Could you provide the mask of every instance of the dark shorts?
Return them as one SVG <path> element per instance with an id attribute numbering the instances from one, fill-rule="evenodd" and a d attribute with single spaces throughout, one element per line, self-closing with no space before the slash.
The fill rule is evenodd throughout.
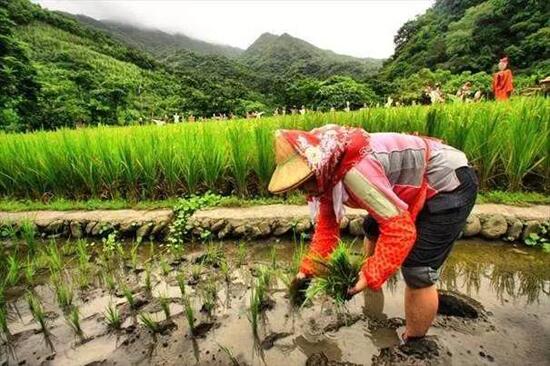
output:
<path id="1" fill-rule="evenodd" d="M 438 270 L 449 255 L 454 243 L 460 234 L 475 203 L 478 186 L 477 179 L 472 168 L 468 167 L 463 167 L 456 170 L 457 176 L 461 183 L 459 187 L 450 192 L 442 192 L 428 200 L 416 219 L 417 239 L 411 251 L 402 265 L 402 272 L 408 285 L 417 288 L 429 286 L 437 281 L 439 274 Z M 364 223 L 365 236 L 372 239 L 378 236 L 378 225 L 371 217 L 367 216 Z"/>

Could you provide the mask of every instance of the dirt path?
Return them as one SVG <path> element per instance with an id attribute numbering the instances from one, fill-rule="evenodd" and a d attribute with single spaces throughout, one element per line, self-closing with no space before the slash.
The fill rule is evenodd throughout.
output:
<path id="1" fill-rule="evenodd" d="M 155 210 L 97 210 L 87 211 L 83 210 L 77 211 L 40 211 L 8 212 L 0 211 L 0 222 L 19 222 L 28 218 L 41 226 L 56 220 L 73 221 L 100 221 L 117 223 L 134 222 L 138 223 L 145 222 L 170 220 L 173 212 L 169 209 L 157 209 Z M 198 218 L 225 219 L 230 218 L 251 219 L 266 218 L 293 219 L 310 216 L 307 206 L 289 205 L 267 205 L 244 208 L 215 208 L 198 211 L 194 216 Z M 515 217 L 522 220 L 544 220 L 550 218 L 550 205 L 539 205 L 527 207 L 520 207 L 497 204 L 480 204 L 475 206 L 473 213 L 479 215 L 501 214 L 506 217 Z M 366 211 L 354 209 L 347 209 L 347 214 L 351 216 L 364 215 Z"/>

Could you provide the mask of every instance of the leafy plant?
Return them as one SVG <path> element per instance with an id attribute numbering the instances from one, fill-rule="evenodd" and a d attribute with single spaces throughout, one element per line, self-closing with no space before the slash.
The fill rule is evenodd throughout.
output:
<path id="1" fill-rule="evenodd" d="M 194 310 L 191 304 L 191 302 L 189 296 L 185 295 L 183 295 L 182 300 L 184 307 L 185 316 L 188 323 L 191 335 L 194 336 L 195 334 L 195 319 Z"/>
<path id="2" fill-rule="evenodd" d="M 318 267 L 319 274 L 314 278 L 306 293 L 307 300 L 311 300 L 315 297 L 321 294 L 329 296 L 338 304 L 342 304 L 349 298 L 347 293 L 350 288 L 354 286 L 358 279 L 358 275 L 365 258 L 362 256 L 352 254 L 350 245 L 340 242 L 328 258 L 315 258 L 314 260 Z"/>
<path id="3" fill-rule="evenodd" d="M 105 318 L 105 321 L 109 329 L 114 330 L 119 330 L 121 329 L 122 321 L 120 313 L 118 309 L 115 305 L 111 303 L 111 304 L 108 305 L 104 314 Z"/>
<path id="4" fill-rule="evenodd" d="M 81 327 L 80 318 L 80 313 L 77 307 L 74 307 L 69 313 L 66 319 L 68 324 L 78 338 L 82 341 L 86 338 L 83 331 Z"/>
<path id="5" fill-rule="evenodd" d="M 32 221 L 28 220 L 23 220 L 20 225 L 20 234 L 27 246 L 29 253 L 33 256 L 37 251 L 36 240 L 37 232 L 36 225 Z"/>
<path id="6" fill-rule="evenodd" d="M 153 319 L 152 318 L 149 313 L 140 313 L 139 316 L 139 320 L 151 333 L 155 334 L 159 332 L 160 328 L 158 322 Z"/>
<path id="7" fill-rule="evenodd" d="M 170 299 L 165 295 L 161 295 L 158 299 L 162 310 L 167 320 L 170 319 L 171 315 L 170 306 Z"/>
<path id="8" fill-rule="evenodd" d="M 550 222 L 545 222 L 540 224 L 538 232 L 531 233 L 525 238 L 524 243 L 529 246 L 535 247 L 539 247 L 545 252 L 550 252 Z"/>

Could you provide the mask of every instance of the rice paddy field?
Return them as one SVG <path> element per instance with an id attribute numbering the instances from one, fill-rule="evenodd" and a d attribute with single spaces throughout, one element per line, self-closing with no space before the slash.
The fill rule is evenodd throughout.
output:
<path id="1" fill-rule="evenodd" d="M 244 197 L 267 195 L 266 188 L 274 166 L 272 139 L 274 130 L 281 128 L 301 129 L 306 130 L 329 123 L 361 127 L 370 132 L 397 132 L 416 133 L 440 138 L 452 146 L 465 151 L 477 171 L 483 190 L 527 191 L 548 192 L 550 185 L 550 100 L 543 98 L 516 98 L 507 103 L 490 102 L 465 104 L 450 104 L 433 107 L 419 106 L 368 109 L 354 112 L 315 113 L 264 118 L 257 120 L 212 121 L 160 126 L 100 127 L 21 134 L 0 134 L 0 196 L 13 198 L 44 199 L 53 197 L 71 199 L 160 199 L 209 191 L 225 195 L 236 194 Z"/>
<path id="2" fill-rule="evenodd" d="M 428 338 L 407 347 L 399 346 L 399 335 L 403 330 L 403 282 L 399 274 L 391 278 L 380 292 L 367 291 L 345 300 L 338 295 L 340 286 L 327 286 L 347 265 L 348 257 L 362 253 L 361 245 L 350 243 L 340 246 L 332 262 L 329 277 L 315 279 L 304 305 L 293 304 L 289 285 L 304 251 L 304 241 L 278 241 L 243 243 L 232 242 L 186 245 L 185 251 L 160 247 L 155 243 L 122 242 L 111 236 L 101 244 L 87 241 L 40 240 L 29 231 L 24 239 L 14 238 L 1 243 L 0 252 L 7 264 L 0 269 L 0 364 L 51 365 L 337 365 L 448 365 L 455 364 L 542 365 L 548 360 L 550 308 L 550 259 L 527 247 L 521 255 L 504 243 L 459 242 L 445 266 L 441 276 L 439 314 Z"/>

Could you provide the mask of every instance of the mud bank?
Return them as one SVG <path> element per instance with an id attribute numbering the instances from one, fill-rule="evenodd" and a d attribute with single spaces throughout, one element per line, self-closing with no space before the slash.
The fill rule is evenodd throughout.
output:
<path id="1" fill-rule="evenodd" d="M 116 230 L 122 237 L 163 240 L 167 235 L 169 226 L 175 216 L 171 210 L 152 210 L 148 211 L 130 210 L 108 210 L 106 211 L 40 211 L 11 213 L 7 212 L 0 212 L 0 225 L 17 227 L 24 221 L 31 221 L 43 237 L 60 237 L 76 239 L 84 237 L 104 237 Z M 313 228 L 307 207 L 288 205 L 270 205 L 245 208 L 216 208 L 197 211 L 188 221 L 186 226 L 190 236 L 200 237 L 206 233 L 218 239 L 255 239 L 271 237 L 289 237 L 296 234 L 309 233 Z M 476 205 L 463 232 L 464 238 L 479 237 L 490 240 L 521 241 L 530 234 L 538 231 L 541 224 L 550 221 L 550 206 L 517 207 L 493 204 Z M 367 211 L 348 209 L 347 214 L 341 224 L 342 233 L 354 236 L 363 236 L 362 220 Z"/>

